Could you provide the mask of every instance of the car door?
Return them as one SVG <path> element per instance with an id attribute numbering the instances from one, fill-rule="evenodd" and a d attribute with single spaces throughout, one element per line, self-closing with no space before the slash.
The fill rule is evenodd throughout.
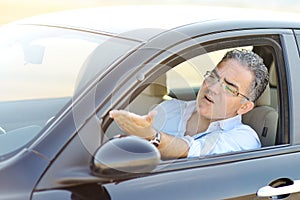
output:
<path id="1" fill-rule="evenodd" d="M 276 90 L 277 105 L 274 109 L 278 111 L 278 127 L 276 133 L 276 141 L 274 145 L 266 146 L 256 150 L 227 154 L 202 158 L 195 158 L 167 161 L 162 161 L 155 172 L 149 176 L 141 177 L 117 183 L 104 184 L 112 199 L 129 199 L 136 198 L 151 199 L 155 198 L 162 199 L 256 199 L 258 195 L 264 196 L 261 188 L 268 186 L 275 191 L 281 187 L 291 185 L 300 178 L 298 171 L 300 166 L 299 157 L 298 135 L 296 137 L 296 121 L 297 117 L 294 113 L 296 106 L 292 103 L 296 101 L 294 80 L 291 81 L 293 68 L 299 64 L 296 42 L 292 30 L 284 29 L 251 29 L 253 30 L 230 31 L 215 33 L 192 39 L 173 47 L 162 53 L 148 63 L 131 77 L 144 77 L 136 86 L 145 86 L 145 82 L 152 82 L 156 77 L 181 63 L 206 52 L 210 52 L 229 48 L 254 46 L 256 47 L 267 46 L 272 48 L 272 55 L 276 62 L 275 66 L 277 85 L 272 87 Z M 135 106 L 128 104 L 126 108 L 126 96 L 119 95 L 124 98 L 117 103 L 111 103 L 112 108 L 125 109 L 135 108 Z M 123 88 L 124 94 L 133 98 L 137 95 L 133 92 L 129 92 L 127 84 L 127 90 Z M 176 90 L 176 95 L 171 97 L 185 96 L 184 91 Z M 275 193 L 271 192 L 267 194 L 277 198 L 286 197 Z M 196 91 L 189 84 L 189 91 Z M 297 198 L 297 194 L 293 194 L 289 198 Z M 111 134 L 108 128 L 107 135 Z M 270 198 L 266 195 L 265 199 Z M 173 55 L 169 56 L 171 51 Z"/>

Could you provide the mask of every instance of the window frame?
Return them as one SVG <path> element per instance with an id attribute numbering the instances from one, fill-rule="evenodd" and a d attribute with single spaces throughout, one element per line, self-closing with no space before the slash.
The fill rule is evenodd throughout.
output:
<path id="1" fill-rule="evenodd" d="M 203 51 L 203 46 L 211 45 L 208 49 L 218 50 L 226 48 L 232 48 L 236 46 L 240 47 L 244 46 L 269 45 L 273 47 L 276 53 L 275 56 L 279 66 L 277 66 L 277 73 L 285 73 L 286 69 L 284 59 L 284 54 L 281 47 L 282 38 L 281 36 L 285 34 L 290 34 L 290 30 L 272 29 L 257 29 L 255 30 L 238 30 L 211 34 L 194 38 L 193 46 L 189 43 L 185 46 L 184 42 L 174 46 L 168 51 L 172 52 L 176 52 L 171 55 L 168 52 L 166 56 L 162 53 L 149 60 L 150 65 L 143 63 L 138 71 L 133 73 L 135 77 L 140 74 L 144 75 L 145 79 L 137 81 L 132 87 L 124 91 L 123 99 L 110 105 L 115 109 L 121 109 L 125 107 L 124 102 L 130 102 L 128 100 L 124 100 L 125 93 L 129 92 L 128 96 L 135 98 L 148 84 L 146 83 L 151 83 L 163 73 L 166 73 L 169 69 L 185 60 L 184 58 L 190 58 L 200 53 L 190 53 L 193 52 L 199 52 Z M 277 146 L 266 147 L 256 150 L 229 153 L 220 155 L 208 156 L 204 159 L 200 158 L 190 158 L 167 161 L 162 161 L 161 166 L 162 166 L 161 171 L 190 167 L 212 165 L 264 157 L 274 155 L 278 155 L 290 150 L 283 150 L 284 146 L 289 148 L 290 144 L 275 145 Z M 287 133 L 289 136 L 290 130 L 289 118 L 289 101 L 282 96 L 288 96 L 288 91 L 285 90 L 287 83 L 286 75 L 278 81 L 278 93 L 281 98 L 278 100 L 279 104 L 279 126 L 278 131 L 281 133 Z M 108 117 L 103 120 L 103 134 L 109 125 L 107 123 L 112 121 L 107 119 Z M 221 41 L 225 44 L 222 48 L 219 48 Z M 278 44 L 277 45 L 270 39 L 277 40 Z M 160 60 L 157 65 L 156 60 Z"/>

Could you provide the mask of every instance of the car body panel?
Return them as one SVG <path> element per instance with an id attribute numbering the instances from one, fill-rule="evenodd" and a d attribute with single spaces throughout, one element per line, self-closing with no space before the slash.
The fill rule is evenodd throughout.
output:
<path id="1" fill-rule="evenodd" d="M 24 150 L 14 157 L 1 163 L 0 168 L 0 172 L 1 180 L 4 180 L 1 184 L 1 199 L 8 199 L 6 200 L 15 199 L 30 199 L 32 188 L 34 188 L 36 183 L 40 176 L 49 164 L 49 160 L 45 159 L 44 157 L 33 151 L 29 150 Z"/>
<path id="2" fill-rule="evenodd" d="M 114 34 L 120 35 L 132 32 L 133 30 L 150 29 L 167 30 L 186 25 L 201 22 L 220 21 L 221 25 L 223 20 L 228 21 L 237 20 L 236 16 L 239 16 L 239 20 L 243 19 L 248 20 L 255 20 L 256 22 L 251 24 L 256 27 L 291 28 L 289 24 L 285 26 L 285 20 L 290 24 L 292 19 L 296 19 L 298 15 L 297 14 L 254 9 L 244 9 L 225 7 L 221 7 L 178 5 L 169 6 L 159 5 L 138 6 L 131 5 L 127 6 L 106 6 L 88 9 L 65 11 L 52 14 L 47 14 L 40 16 L 21 20 L 15 23 L 22 24 L 37 24 L 53 26 L 59 26 L 89 30 L 101 31 Z M 136 35 L 135 39 L 139 37 L 142 39 L 147 40 L 153 36 L 151 33 L 148 38 L 141 35 Z M 268 23 L 264 22 L 261 16 L 264 16 L 264 18 Z M 294 23 L 300 23 L 296 20 L 291 22 Z M 235 26 L 241 25 L 240 23 L 236 23 Z M 84 18 L 80 17 L 83 15 L 87 16 Z M 279 21 L 281 25 L 276 25 Z M 98 19 L 96 20 L 88 20 L 90 19 Z"/>
<path id="3" fill-rule="evenodd" d="M 134 179 L 117 184 L 113 183 L 105 186 L 110 194 L 112 199 L 128 199 L 137 198 L 150 199 L 154 197 L 164 199 L 180 199 L 184 198 L 189 199 L 223 199 L 252 194 L 256 193 L 258 188 L 265 186 L 261 183 L 267 184 L 278 178 L 275 174 L 280 174 L 281 176 L 295 179 L 299 179 L 300 177 L 294 177 L 293 171 L 298 169 L 299 165 L 297 161 L 299 158 L 299 153 L 297 153 L 258 159 L 227 163 L 215 166 L 207 166 L 196 168 L 187 169 L 182 171 L 179 170 L 147 177 Z M 155 192 L 160 190 L 160 188 L 163 188 L 169 192 L 164 194 Z M 287 167 L 285 164 L 290 163 L 290 158 L 295 158 L 295 162 Z M 288 167 L 290 169 L 286 171 L 280 170 Z M 280 166 L 278 163 L 278 158 L 282 161 Z M 248 187 L 244 189 L 243 185 L 247 185 Z"/>
<path id="4" fill-rule="evenodd" d="M 292 99 L 291 100 L 292 104 L 291 111 L 295 111 L 289 114 L 293 115 L 294 120 L 292 124 L 293 129 L 294 133 L 294 141 L 297 145 L 298 144 L 300 143 L 300 136 L 299 132 L 300 128 L 299 121 L 299 117 L 296 113 L 299 109 L 299 104 L 298 104 L 296 99 L 299 98 L 300 94 L 299 78 L 297 78 L 298 69 L 299 63 L 299 36 L 299 31 L 296 31 L 298 43 L 291 44 L 291 43 L 286 44 L 287 54 L 289 58 L 286 62 L 290 62 L 289 65 L 290 75 L 290 79 L 293 84 L 289 84 L 292 88 L 291 95 L 288 97 Z M 292 52 L 290 48 L 290 46 L 295 47 L 293 48 L 298 48 L 298 52 L 294 51 Z"/>

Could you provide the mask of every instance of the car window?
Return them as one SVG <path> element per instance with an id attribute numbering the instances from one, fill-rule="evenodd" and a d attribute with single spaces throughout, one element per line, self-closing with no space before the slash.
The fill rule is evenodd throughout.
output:
<path id="1" fill-rule="evenodd" d="M 258 136 L 262 145 L 262 149 L 287 143 L 286 135 L 278 129 L 283 128 L 283 123 L 280 119 L 281 110 L 280 109 L 279 92 L 277 70 L 279 65 L 280 50 L 276 49 L 278 44 L 276 40 L 272 41 L 276 45 L 257 44 L 255 39 L 253 39 L 253 45 L 245 45 L 235 46 L 235 44 L 239 44 L 239 42 L 233 43 L 235 42 L 226 41 L 226 45 L 222 49 L 222 45 L 215 45 L 218 47 L 213 49 L 208 48 L 208 52 L 200 55 L 191 54 L 192 56 L 182 62 L 182 60 L 175 65 L 170 66 L 165 64 L 167 71 L 161 75 L 140 93 L 125 109 L 135 113 L 143 115 L 147 113 L 161 103 L 173 99 L 177 99 L 187 101 L 191 101 L 196 99 L 198 91 L 204 79 L 204 75 L 207 71 L 211 71 L 221 59 L 227 51 L 234 49 L 245 49 L 252 50 L 263 58 L 269 73 L 270 78 L 270 82 L 262 96 L 255 103 L 255 108 L 247 114 L 243 115 L 242 122 L 254 129 Z M 110 139 L 115 133 L 122 134 L 122 130 L 113 122 L 108 128 L 105 134 Z M 233 45 L 228 45 L 228 43 L 232 43 Z"/>
<path id="2" fill-rule="evenodd" d="M 75 92 L 80 92 L 85 86 L 90 81 L 98 74 L 103 72 L 117 59 L 136 46 L 138 42 L 127 41 L 123 39 L 113 38 L 109 36 L 69 29 L 53 27 L 24 25 L 8 26 L 3 26 L 0 30 L 0 66 L 1 80 L 0 89 L 2 92 L 0 99 L 0 156 L 12 152 L 32 140 L 51 120 L 57 116 L 61 109 L 71 102 Z M 108 55 L 104 56 L 103 52 L 111 52 Z M 98 65 L 95 65 L 95 57 L 97 57 Z"/>

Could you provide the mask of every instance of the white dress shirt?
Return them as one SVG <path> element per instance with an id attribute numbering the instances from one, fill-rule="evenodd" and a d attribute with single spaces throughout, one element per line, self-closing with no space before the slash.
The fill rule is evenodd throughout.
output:
<path id="1" fill-rule="evenodd" d="M 259 139 L 255 131 L 250 126 L 246 125 L 241 122 L 241 115 L 234 116 L 235 117 L 213 122 L 211 123 L 206 131 L 197 134 L 192 137 L 187 135 L 185 135 L 187 122 L 193 113 L 196 112 L 196 101 L 184 101 L 173 99 L 162 103 L 155 108 L 158 112 L 154 120 L 154 128 L 162 132 L 182 138 L 188 143 L 190 148 L 188 153 L 188 157 L 199 157 L 216 154 L 260 148 L 261 144 Z"/>

